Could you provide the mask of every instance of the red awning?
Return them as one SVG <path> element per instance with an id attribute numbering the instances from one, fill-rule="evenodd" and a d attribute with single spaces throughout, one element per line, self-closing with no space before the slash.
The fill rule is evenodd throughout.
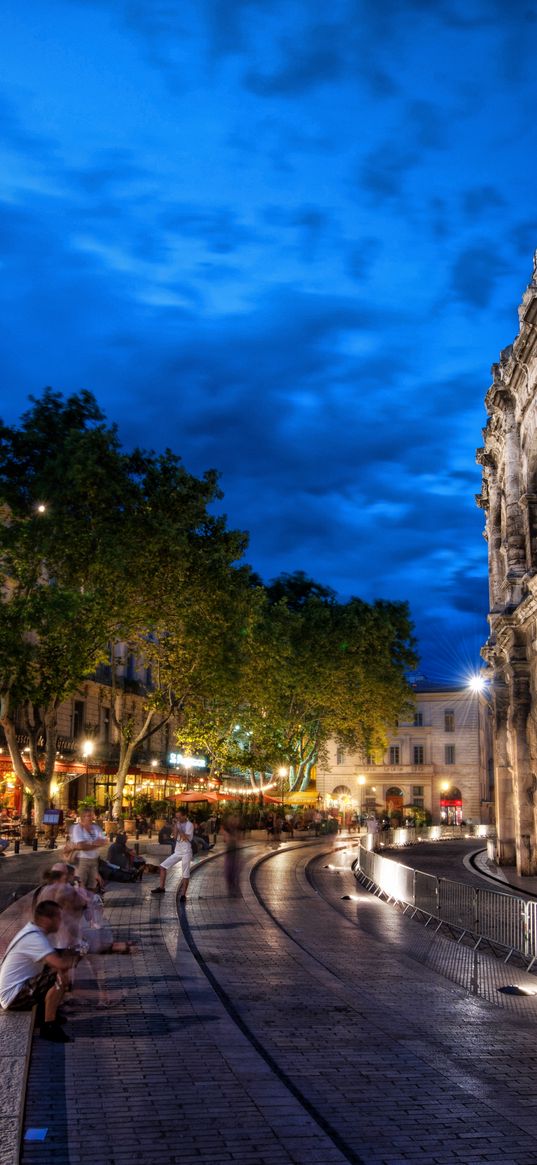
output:
<path id="1" fill-rule="evenodd" d="M 185 803 L 201 802 L 205 801 L 213 803 L 223 800 L 229 800 L 234 799 L 228 794 L 223 794 L 210 791 L 189 791 L 175 795 L 175 800 L 178 804 Z"/>

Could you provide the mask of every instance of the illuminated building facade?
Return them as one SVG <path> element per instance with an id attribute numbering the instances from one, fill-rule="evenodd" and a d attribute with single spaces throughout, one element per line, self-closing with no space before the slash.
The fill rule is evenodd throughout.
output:
<path id="1" fill-rule="evenodd" d="M 415 701 L 414 715 L 407 721 L 401 721 L 389 738 L 386 751 L 381 762 L 347 751 L 332 740 L 328 748 L 328 763 L 318 765 L 317 787 L 326 804 L 337 804 L 343 813 L 352 812 L 364 816 L 388 817 L 396 825 L 412 818 L 413 810 L 422 810 L 433 823 L 490 823 L 492 809 L 489 777 L 491 766 L 483 703 L 479 695 L 465 689 L 423 683 L 414 685 Z"/>
<path id="2" fill-rule="evenodd" d="M 101 666 L 94 677 L 84 682 L 77 693 L 58 708 L 57 770 L 59 787 L 54 799 L 56 805 L 64 809 L 75 808 L 79 799 L 87 795 L 95 797 L 98 805 L 104 809 L 113 793 L 119 757 L 119 733 L 114 721 L 114 700 L 122 705 L 115 710 L 119 718 L 126 714 L 132 718 L 133 732 L 140 730 L 146 719 L 146 697 L 151 681 L 147 669 L 126 651 L 116 665 L 115 688 L 111 683 L 110 666 Z M 152 801 L 172 798 L 181 791 L 203 786 L 210 781 L 206 758 L 184 755 L 177 746 L 178 718 L 172 716 L 137 748 L 133 756 L 126 782 L 124 796 L 126 802 L 140 794 Z M 0 741 L 0 801 L 20 811 L 22 789 L 15 776 L 5 742 Z M 26 742 L 22 717 L 17 732 L 19 745 L 24 748 Z"/>
<path id="3" fill-rule="evenodd" d="M 537 874 L 537 702 L 537 339 L 537 254 L 532 277 L 519 309 L 519 332 L 513 343 L 502 352 L 498 363 L 493 366 L 493 382 L 485 400 L 489 416 L 484 433 L 484 444 L 476 456 L 482 467 L 482 492 L 477 500 L 485 514 L 485 535 L 488 544 L 490 636 L 482 653 L 490 668 L 490 698 L 493 711 L 494 768 L 497 829 L 497 859 L 500 864 L 516 864 L 519 875 Z"/>

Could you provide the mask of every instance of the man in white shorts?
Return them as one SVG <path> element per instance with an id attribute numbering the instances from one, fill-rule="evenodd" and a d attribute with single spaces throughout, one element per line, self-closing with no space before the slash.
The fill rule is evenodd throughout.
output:
<path id="1" fill-rule="evenodd" d="M 194 832 L 194 825 L 188 818 L 186 811 L 180 809 L 174 826 L 173 835 L 175 842 L 175 851 L 160 864 L 160 885 L 153 890 L 152 894 L 161 894 L 165 892 L 165 887 L 167 871 L 181 861 L 182 865 L 182 880 L 179 891 L 180 900 L 185 902 L 190 876 L 190 869 L 192 857 L 192 839 Z"/>

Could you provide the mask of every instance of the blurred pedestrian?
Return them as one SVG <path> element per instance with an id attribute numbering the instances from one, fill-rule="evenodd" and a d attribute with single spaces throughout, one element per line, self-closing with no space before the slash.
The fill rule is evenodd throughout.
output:
<path id="1" fill-rule="evenodd" d="M 224 870 L 227 889 L 230 896 L 237 898 L 240 894 L 240 851 L 239 847 L 240 827 L 239 819 L 233 815 L 224 817 L 223 828 L 223 835 L 226 848 Z"/>
<path id="2" fill-rule="evenodd" d="M 62 954 L 55 948 L 52 940 L 60 928 L 62 911 L 57 902 L 45 900 L 36 904 L 32 919 L 14 937 L 6 950 L 0 970 L 0 1006 L 6 1010 L 29 1010 L 37 1003 L 41 1038 L 58 1043 L 70 1042 L 58 1019 L 58 1009 L 67 988 L 67 974 L 73 965 L 75 956 Z"/>
<path id="3" fill-rule="evenodd" d="M 99 857 L 98 850 L 106 845 L 106 837 L 96 822 L 94 813 L 91 808 L 83 808 L 80 812 L 78 821 L 72 828 L 69 841 L 72 846 L 76 846 L 77 854 L 77 866 L 80 883 L 91 891 L 95 891 L 100 885 L 98 866 Z"/>

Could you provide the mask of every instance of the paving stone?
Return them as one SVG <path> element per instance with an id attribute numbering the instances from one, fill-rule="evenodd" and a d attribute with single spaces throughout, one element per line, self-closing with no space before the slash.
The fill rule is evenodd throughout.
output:
<path id="1" fill-rule="evenodd" d="M 211 984 L 186 943 L 175 910 L 176 877 L 169 877 L 170 892 L 155 901 L 149 893 L 154 877 L 135 887 L 117 887 L 106 894 L 106 909 L 117 937 L 141 937 L 139 955 L 106 960 L 107 985 L 117 1003 L 104 1013 L 92 1006 L 73 1015 L 66 1028 L 76 1041 L 59 1049 L 34 1039 L 26 1123 L 49 1123 L 49 1138 L 39 1148 L 24 1146 L 20 1165 L 122 1165 L 181 1161 L 183 1165 L 337 1165 L 351 1161 L 374 1165 L 480 1165 L 537 1165 L 534 1107 L 537 1103 L 537 1052 L 532 1045 L 537 1002 L 497 995 L 501 975 L 519 972 L 480 961 L 480 995 L 471 994 L 471 954 L 357 888 L 350 867 L 352 850 L 308 864 L 327 843 L 268 850 L 258 843 L 243 849 L 242 896 L 231 900 L 224 894 L 221 854 L 196 867 L 185 916 L 200 956 L 216 979 Z M 80 971 L 79 990 L 95 1003 L 95 987 L 89 966 Z M 244 1028 L 238 1028 L 224 1005 L 228 999 Z M 358 901 L 341 901 L 348 888 Z M 263 1059 L 252 1040 L 267 1051 Z M 268 851 L 269 860 L 253 868 Z"/>

